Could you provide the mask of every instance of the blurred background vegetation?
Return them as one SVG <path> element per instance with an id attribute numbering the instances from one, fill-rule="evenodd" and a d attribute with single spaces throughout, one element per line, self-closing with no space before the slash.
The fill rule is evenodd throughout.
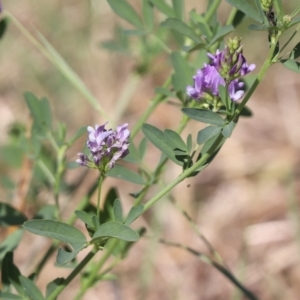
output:
<path id="1" fill-rule="evenodd" d="M 299 152 L 300 142 L 299 118 L 300 114 L 300 74 L 292 73 L 278 64 L 270 69 L 264 82 L 257 90 L 249 103 L 254 117 L 242 119 L 231 137 L 211 165 L 197 177 L 188 180 L 176 187 L 171 196 L 189 213 L 206 237 L 223 258 L 234 274 L 262 299 L 299 299 L 300 289 L 300 222 L 299 218 L 300 192 Z M 147 64 L 146 73 L 140 72 L 144 62 L 137 55 L 140 45 L 134 37 L 130 39 L 130 51 L 117 52 L 107 49 L 119 23 L 127 29 L 131 26 L 115 16 L 105 0 L 75 1 L 3 0 L 3 7 L 35 37 L 38 30 L 66 61 L 95 97 L 111 120 L 127 122 L 132 126 L 147 107 L 156 87 L 161 86 L 172 70 L 167 54 L 162 52 Z M 89 103 L 86 99 L 25 35 L 10 20 L 6 33 L 0 42 L 0 191 L 1 201 L 6 201 L 23 210 L 29 218 L 42 206 L 53 202 L 53 195 L 45 177 L 38 167 L 34 168 L 22 154 L 20 140 L 15 141 L 21 133 L 27 135 L 30 129 L 30 115 L 23 98 L 23 91 L 30 91 L 39 97 L 48 97 L 55 119 L 66 124 L 67 136 L 71 137 L 82 126 L 100 124 L 106 121 Z M 84 299 L 186 299 L 190 300 L 207 299 L 243 299 L 224 276 L 185 251 L 160 244 L 158 238 L 183 243 L 205 253 L 208 251 L 177 208 L 166 199 L 159 203 L 137 223 L 148 228 L 147 237 L 138 242 L 129 253 L 129 257 L 113 271 L 118 279 L 102 282 L 87 293 Z M 62 201 L 63 215 L 69 216 L 82 196 L 86 193 L 97 174 L 80 169 L 72 169 L 67 172 Z M 25 237 L 15 253 L 15 260 L 22 272 L 29 275 L 46 250 L 49 240 L 26 233 Z M 250 32 L 245 24 L 238 28 L 236 34 L 243 37 L 244 53 L 248 61 L 260 67 L 264 60 L 268 47 L 266 32 Z M 160 128 L 176 128 L 181 116 L 176 106 L 165 103 L 156 109 L 149 122 Z M 128 193 L 138 190 L 138 186 L 110 178 L 105 183 L 106 192 L 112 186 L 118 187 L 125 210 L 129 209 L 133 200 Z M 37 283 L 43 289 L 51 279 L 68 274 L 69 270 L 53 266 L 54 256 L 41 275 Z M 186 12 L 194 8 L 199 14 L 205 10 L 206 1 L 190 1 L 186 0 Z M 83 136 L 68 153 L 68 161 L 73 161 L 85 142 Z M 159 152 L 150 146 L 146 158 L 150 165 L 159 160 Z M 61 299 L 73 298 L 78 284 L 76 280 L 62 294 Z M 219 11 L 219 17 L 224 23 L 231 9 L 224 0 Z M 170 162 L 163 179 L 167 182 L 179 169 Z M 183 135 L 193 132 L 194 136 L 199 130 L 199 123 L 190 122 Z M 285 2 L 286 14 L 294 10 L 298 0 Z M 44 155 L 49 167 L 54 163 L 52 155 L 45 148 Z M 139 12 L 142 6 L 139 0 L 132 3 Z M 156 11 L 157 24 L 165 18 Z M 80 188 L 71 193 L 73 184 L 80 183 Z M 7 234 L 3 229 L 0 234 L 2 240 Z M 295 44 L 300 40 L 297 34 Z M 129 99 L 130 103 L 121 107 Z M 157 192 L 158 187 L 150 192 Z"/>

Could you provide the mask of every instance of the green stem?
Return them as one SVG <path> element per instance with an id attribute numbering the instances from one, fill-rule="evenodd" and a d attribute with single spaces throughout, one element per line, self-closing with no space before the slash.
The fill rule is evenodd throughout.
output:
<path id="1" fill-rule="evenodd" d="M 226 25 L 228 25 L 232 24 L 237 12 L 239 11 L 234 7 L 233 7 L 231 11 L 227 20 Z"/>
<path id="2" fill-rule="evenodd" d="M 134 127 L 132 128 L 131 133 L 131 139 L 133 139 L 136 135 L 142 126 L 147 120 L 152 113 L 158 105 L 160 103 L 167 98 L 166 97 L 165 95 L 157 94 L 152 101 L 151 101 L 149 106 L 142 116 L 139 119 Z M 170 85 L 171 81 L 171 75 L 165 82 L 163 85 L 164 88 L 166 88 Z"/>
<path id="3" fill-rule="evenodd" d="M 144 211 L 146 211 L 165 195 L 178 184 L 181 182 L 200 167 L 204 165 L 210 157 L 214 154 L 215 150 L 219 147 L 219 144 L 222 140 L 224 138 L 222 134 L 219 134 L 218 138 L 216 140 L 212 146 L 210 148 L 193 166 L 187 169 L 174 180 L 169 184 L 162 190 L 146 203 L 144 207 Z"/>
<path id="4" fill-rule="evenodd" d="M 97 204 L 97 220 L 99 223 L 100 225 L 100 205 L 101 191 L 104 178 L 105 177 L 101 174 L 99 179 L 98 188 Z"/>
<path id="5" fill-rule="evenodd" d="M 60 207 L 59 204 L 59 196 L 61 184 L 62 177 L 63 173 L 65 170 L 65 154 L 68 148 L 68 146 L 67 145 L 63 145 L 62 147 L 58 149 L 57 156 L 57 164 L 56 168 L 57 168 L 55 176 L 55 180 L 54 191 L 55 202 L 57 210 L 58 219 L 61 221 Z"/>
<path id="6" fill-rule="evenodd" d="M 99 261 L 93 265 L 91 272 L 90 272 L 88 277 L 83 283 L 78 293 L 74 299 L 74 300 L 78 300 L 83 298 L 82 297 L 84 294 L 88 289 L 88 288 L 92 286 L 97 275 L 99 271 L 103 266 L 106 261 L 110 256 L 117 244 L 119 240 L 115 239 L 110 244 Z"/>
<path id="7" fill-rule="evenodd" d="M 214 14 L 218 8 L 221 2 L 221 0 L 215 0 L 210 2 L 212 2 L 212 3 L 209 8 L 207 12 L 204 17 L 207 23 L 209 23 L 211 20 Z"/>
<path id="8" fill-rule="evenodd" d="M 64 289 L 80 272 L 86 265 L 94 256 L 97 252 L 97 249 L 94 247 L 92 251 L 90 251 L 87 255 L 76 267 L 64 281 L 47 297 L 47 300 L 56 300 L 57 297 Z"/>

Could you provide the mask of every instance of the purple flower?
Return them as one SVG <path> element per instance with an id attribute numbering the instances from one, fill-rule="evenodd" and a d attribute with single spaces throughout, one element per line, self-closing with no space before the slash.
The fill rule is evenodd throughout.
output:
<path id="1" fill-rule="evenodd" d="M 194 77 L 193 75 L 194 83 L 194 87 L 190 86 L 187 87 L 187 94 L 193 98 L 198 99 L 199 99 L 204 96 L 204 92 L 205 93 L 211 94 L 217 96 L 218 94 L 218 86 L 221 85 L 225 86 L 225 82 L 224 80 L 218 72 L 216 68 L 213 66 L 205 64 L 205 67 L 197 71 L 196 75 Z"/>
<path id="2" fill-rule="evenodd" d="M 240 99 L 244 95 L 244 91 L 241 89 L 244 87 L 244 83 L 238 80 L 238 79 L 235 79 L 229 84 L 228 88 L 228 92 L 230 97 L 232 101 L 236 101 Z"/>
<path id="3" fill-rule="evenodd" d="M 210 53 L 206 54 L 211 60 L 211 61 L 210 65 L 215 66 L 218 71 L 222 74 L 224 78 L 227 77 L 230 79 L 236 78 L 247 75 L 249 73 L 255 69 L 256 65 L 251 63 L 249 66 L 245 58 L 241 52 L 230 54 L 229 48 L 225 48 L 223 51 L 217 50 L 215 55 Z"/>
<path id="4" fill-rule="evenodd" d="M 187 86 L 186 91 L 189 96 L 197 100 L 201 99 L 208 103 L 213 104 L 216 109 L 222 105 L 221 100 L 218 98 L 219 94 L 218 90 L 220 85 L 224 86 L 228 86 L 228 92 L 232 101 L 237 101 L 243 96 L 244 92 L 243 90 L 244 84 L 239 78 L 246 75 L 255 69 L 255 64 L 248 64 L 242 52 L 242 48 L 239 37 L 233 39 L 229 39 L 228 45 L 222 51 L 217 50 L 215 54 L 209 53 L 207 54 L 211 61 L 209 64 L 204 64 L 203 68 L 197 71 L 196 75 L 193 78 L 194 82 L 194 86 Z"/>
<path id="5" fill-rule="evenodd" d="M 187 94 L 191 97 L 197 100 L 208 97 L 206 95 L 217 96 L 220 94 L 218 93 L 219 85 L 225 86 L 225 81 L 221 75 L 218 72 L 215 66 L 205 64 L 204 68 L 197 71 L 197 74 L 193 77 L 194 81 L 194 86 L 187 86 Z M 230 97 L 233 101 L 237 101 L 243 96 L 244 92 L 241 88 L 245 85 L 237 79 L 235 79 L 228 85 L 228 90 Z"/>
<path id="6" fill-rule="evenodd" d="M 88 158 L 88 156 L 82 153 L 78 153 L 79 158 L 75 161 L 80 165 L 99 169 L 100 171 L 104 173 L 113 167 L 118 159 L 124 158 L 129 152 L 128 148 L 129 144 L 130 131 L 128 129 L 128 123 L 117 127 L 116 131 L 110 130 L 105 129 L 106 123 L 100 126 L 95 124 L 95 128 L 88 126 L 87 131 L 88 129 L 89 134 L 87 142 L 87 146 L 91 153 L 92 159 Z"/>

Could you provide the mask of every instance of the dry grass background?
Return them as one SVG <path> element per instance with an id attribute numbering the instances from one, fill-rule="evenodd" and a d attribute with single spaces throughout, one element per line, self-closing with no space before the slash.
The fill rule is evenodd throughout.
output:
<path id="1" fill-rule="evenodd" d="M 276 65 L 270 69 L 264 82 L 257 90 L 248 105 L 255 114 L 252 118 L 242 119 L 233 134 L 211 165 L 198 176 L 181 183 L 173 192 L 172 196 L 190 214 L 207 238 L 224 259 L 234 274 L 263 300 L 275 299 L 298 300 L 300 293 L 300 258 L 299 195 L 300 191 L 299 166 L 300 131 L 299 127 L 300 105 L 300 76 Z M 180 300 L 243 299 L 227 279 L 217 271 L 184 251 L 159 244 L 156 240 L 161 237 L 188 245 L 207 254 L 207 250 L 180 212 L 165 198 L 140 220 L 136 221 L 135 226 L 142 225 L 148 227 L 148 236 L 137 243 L 130 252 L 128 258 L 112 271 L 119 277 L 117 281 L 101 282 L 87 292 L 84 299 L 129 300 L 176 299 Z M 94 93 L 110 116 L 114 115 L 116 100 L 126 85 L 135 62 L 127 57 L 107 52 L 99 47 L 99 42 L 111 38 L 114 26 L 119 20 L 113 15 L 105 0 L 77 1 L 4 0 L 3 5 L 31 32 L 35 27 L 50 41 Z M 54 116 L 67 124 L 68 136 L 72 135 L 80 126 L 105 122 L 46 58 L 37 51 L 12 23 L 0 47 L 0 128 L 0 146 L 7 142 L 7 130 L 12 123 L 18 121 L 28 124 L 30 117 L 22 97 L 22 92 L 28 90 L 39 96 L 46 96 L 50 100 Z M 132 126 L 146 108 L 156 86 L 161 85 L 168 75 L 169 67 L 167 60 L 161 58 L 156 62 L 151 73 L 139 81 L 133 94 L 131 103 L 121 119 Z M 29 274 L 51 241 L 27 233 L 15 255 L 16 262 L 24 274 Z M 267 51 L 266 34 L 261 32 L 255 33 L 244 30 L 239 32 L 243 37 L 245 55 L 249 61 L 261 65 Z M 176 128 L 181 116 L 175 107 L 163 103 L 148 121 L 160 128 Z M 126 211 L 130 208 L 132 200 L 127 193 L 138 190 L 137 186 L 108 178 L 105 189 L 117 185 Z M 71 271 L 53 266 L 54 256 L 42 273 L 37 283 L 43 290 L 49 281 L 59 276 L 65 276 Z M 82 187 L 72 200 L 64 194 L 65 215 L 69 215 L 97 174 L 89 172 L 84 180 Z M 59 299 L 73 299 L 79 283 L 76 279 L 62 294 Z M 164 176 L 164 181 L 169 182 L 180 169 L 169 163 Z M 158 151 L 151 147 L 146 159 L 150 166 L 159 159 Z M 202 12 L 206 1 L 186 1 L 187 10 L 197 6 L 197 11 Z M 73 161 L 85 140 L 81 139 L 68 153 L 69 159 Z M 199 123 L 191 122 L 183 134 L 194 132 L 194 137 L 200 127 Z M 83 169 L 71 170 L 67 175 L 70 182 L 79 177 Z M 229 6 L 223 3 L 220 12 L 220 19 L 225 20 L 229 10 Z M 32 199 L 28 199 L 25 211 L 29 217 L 32 213 Z M 51 194 L 40 194 L 40 201 L 52 202 Z M 288 1 L 287 12 L 295 8 L 298 1 Z M 18 180 L 21 172 L 11 171 L 11 176 Z M 7 194 L 1 189 L 1 202 Z M 129 1 L 135 4 L 139 9 L 139 1 Z M 158 190 L 153 189 L 148 197 Z"/>

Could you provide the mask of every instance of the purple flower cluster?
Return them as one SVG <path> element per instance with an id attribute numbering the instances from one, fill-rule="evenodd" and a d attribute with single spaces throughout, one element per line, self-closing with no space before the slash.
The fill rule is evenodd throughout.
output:
<path id="1" fill-rule="evenodd" d="M 228 86 L 228 92 L 232 101 L 237 101 L 243 96 L 244 92 L 242 89 L 244 87 L 244 83 L 239 78 L 246 75 L 256 68 L 254 64 L 249 65 L 242 53 L 242 48 L 238 45 L 236 47 L 232 52 L 229 46 L 222 51 L 217 50 L 215 55 L 208 53 L 208 56 L 211 60 L 210 64 L 204 64 L 203 68 L 198 70 L 195 76 L 193 76 L 194 86 L 187 86 L 187 94 L 191 97 L 197 100 L 204 99 L 211 100 L 219 96 L 219 85 Z M 232 40 L 231 43 L 236 42 L 236 40 Z"/>
<path id="2" fill-rule="evenodd" d="M 194 87 L 190 86 L 187 87 L 187 94 L 191 97 L 195 99 L 199 99 L 203 97 L 205 92 L 208 95 L 213 94 L 211 95 L 218 96 L 219 94 L 218 90 L 219 85 L 225 86 L 225 82 L 224 78 L 220 75 L 215 66 L 205 64 L 204 68 L 198 70 L 196 75 L 193 77 L 194 81 Z M 236 79 L 232 81 L 228 86 L 228 90 L 230 97 L 233 101 L 237 101 L 244 95 L 244 91 L 240 89 L 244 86 L 244 83 L 239 81 L 240 80 Z"/>
<path id="3" fill-rule="evenodd" d="M 130 133 L 127 123 L 117 127 L 116 131 L 105 129 L 106 123 L 100 126 L 96 124 L 95 128 L 89 126 L 87 129 L 89 133 L 87 142 L 87 146 L 90 151 L 92 155 L 92 160 L 88 158 L 88 156 L 82 153 L 78 153 L 79 158 L 75 161 L 80 165 L 99 169 L 103 173 L 112 168 L 113 168 L 117 160 L 123 158 L 130 153 L 128 149 Z"/>

